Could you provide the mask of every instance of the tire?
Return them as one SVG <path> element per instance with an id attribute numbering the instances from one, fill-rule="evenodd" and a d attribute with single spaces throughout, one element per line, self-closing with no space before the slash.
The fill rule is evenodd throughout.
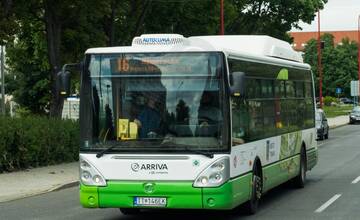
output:
<path id="1" fill-rule="evenodd" d="M 305 147 L 303 147 L 301 148 L 300 159 L 300 166 L 299 173 L 293 180 L 293 185 L 297 188 L 304 188 L 306 181 L 306 162 L 307 161 L 306 158 Z"/>
<path id="2" fill-rule="evenodd" d="M 328 128 L 326 135 L 324 136 L 326 140 L 327 139 L 329 138 L 329 130 Z"/>
<path id="3" fill-rule="evenodd" d="M 245 207 L 246 213 L 251 215 L 256 213 L 258 209 L 259 204 L 262 194 L 262 177 L 261 170 L 260 172 L 261 167 L 258 167 L 255 162 L 255 164 L 253 170 L 252 180 L 251 187 L 251 195 L 250 200 L 245 203 Z"/>
<path id="4" fill-rule="evenodd" d="M 120 208 L 120 212 L 124 215 L 135 215 L 140 214 L 140 209 L 134 208 Z"/>

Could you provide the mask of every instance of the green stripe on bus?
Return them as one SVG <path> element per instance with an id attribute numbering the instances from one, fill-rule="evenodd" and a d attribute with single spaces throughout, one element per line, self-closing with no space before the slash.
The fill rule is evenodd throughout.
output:
<path id="1" fill-rule="evenodd" d="M 80 202 L 83 207 L 88 208 L 97 208 L 99 207 L 98 200 L 98 187 L 92 186 L 87 186 L 80 184 Z"/>
<path id="2" fill-rule="evenodd" d="M 269 166 L 267 166 L 263 167 L 263 191 L 265 192 L 276 186 L 281 184 L 296 176 L 299 172 L 300 161 L 300 157 L 301 156 L 297 155 L 295 156 L 290 158 L 276 163 L 274 163 Z"/>
<path id="3" fill-rule="evenodd" d="M 135 196 L 142 197 L 167 197 L 167 208 L 182 208 L 189 209 L 193 208 L 198 209 L 202 208 L 202 202 L 201 189 L 192 187 L 193 182 L 171 182 L 149 181 L 107 181 L 107 187 L 99 187 L 99 207 L 113 207 L 132 208 L 134 199 Z M 154 183 L 154 191 L 151 193 L 146 193 L 144 186 L 147 183 Z"/>
<path id="4" fill-rule="evenodd" d="M 307 169 L 309 170 L 313 168 L 317 163 L 318 159 L 318 152 L 316 148 L 311 148 L 313 149 L 307 150 Z"/>
<path id="5" fill-rule="evenodd" d="M 203 203 L 205 209 L 231 209 L 247 201 L 250 197 L 251 182 L 252 173 L 247 174 L 231 180 L 227 183 L 219 187 L 215 188 L 203 188 Z"/>
<path id="6" fill-rule="evenodd" d="M 192 186 L 193 182 L 172 182 L 150 181 L 108 181 L 106 187 L 90 187 L 81 185 L 80 190 L 80 200 L 82 205 L 87 208 L 99 207 L 104 208 L 110 207 L 115 208 L 134 208 L 133 202 L 135 196 L 144 197 L 167 197 L 167 204 L 166 208 L 187 209 L 231 209 L 248 200 L 250 195 L 251 181 L 252 174 L 250 173 L 231 180 L 220 187 L 210 188 L 195 188 Z M 153 183 L 155 190 L 151 193 L 146 193 L 144 187 L 145 183 Z M 96 202 L 90 203 L 89 202 L 89 198 L 94 197 Z"/>

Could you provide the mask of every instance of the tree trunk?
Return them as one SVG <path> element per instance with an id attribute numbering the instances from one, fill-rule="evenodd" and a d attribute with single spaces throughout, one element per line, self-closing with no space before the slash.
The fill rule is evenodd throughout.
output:
<path id="1" fill-rule="evenodd" d="M 44 0 L 45 16 L 46 33 L 47 41 L 47 46 L 48 56 L 50 67 L 51 98 L 50 109 L 50 117 L 61 117 L 61 112 L 63 105 L 63 99 L 58 93 L 56 88 L 56 84 L 57 74 L 61 69 L 60 51 L 61 39 L 61 23 L 59 18 L 56 14 L 56 3 L 49 0 Z"/>
<path id="2" fill-rule="evenodd" d="M 132 37 L 134 37 L 140 34 L 140 31 L 142 26 L 147 12 L 150 7 L 151 3 L 151 0 L 146 0 L 143 7 L 143 10 L 142 10 L 140 15 L 139 18 L 138 18 L 136 23 L 134 32 Z"/>
<path id="3" fill-rule="evenodd" d="M 116 1 L 113 0 L 111 3 L 111 12 L 109 28 L 109 41 L 108 46 L 115 46 L 115 23 Z"/>

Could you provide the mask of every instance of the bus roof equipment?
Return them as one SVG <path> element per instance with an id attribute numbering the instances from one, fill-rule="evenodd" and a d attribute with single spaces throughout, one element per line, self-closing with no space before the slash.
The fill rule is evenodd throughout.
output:
<path id="1" fill-rule="evenodd" d="M 216 36 L 196 36 L 187 38 L 178 34 L 144 34 L 134 38 L 132 42 L 132 46 L 116 47 L 96 48 L 88 49 L 85 53 L 118 53 L 131 52 L 135 53 L 139 51 L 145 52 L 143 51 L 151 52 L 158 51 L 168 52 L 172 51 L 176 52 L 187 51 L 223 51 L 232 54 L 250 54 L 256 56 L 261 56 L 278 58 L 303 63 L 303 60 L 301 54 L 292 49 L 291 45 L 287 42 L 269 36 L 261 35 L 238 35 Z"/>

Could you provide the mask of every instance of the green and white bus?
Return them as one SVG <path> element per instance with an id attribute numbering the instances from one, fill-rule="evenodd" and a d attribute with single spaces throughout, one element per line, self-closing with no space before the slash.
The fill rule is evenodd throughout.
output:
<path id="1" fill-rule="evenodd" d="M 318 159 L 315 124 L 314 85 L 310 66 L 302 62 L 301 55 L 293 50 L 287 42 L 265 36 L 204 36 L 187 38 L 174 34 L 153 34 L 134 38 L 131 46 L 87 49 L 82 66 L 80 104 L 81 145 L 80 150 L 80 203 L 87 208 L 119 208 L 124 214 L 132 214 L 148 208 L 177 209 L 203 209 L 228 210 L 244 204 L 250 213 L 254 213 L 263 194 L 275 186 L 290 180 L 299 187 L 303 187 L 306 179 L 306 172 L 314 167 Z M 68 88 L 68 74 L 66 65 L 61 75 L 61 93 L 66 95 Z"/>

